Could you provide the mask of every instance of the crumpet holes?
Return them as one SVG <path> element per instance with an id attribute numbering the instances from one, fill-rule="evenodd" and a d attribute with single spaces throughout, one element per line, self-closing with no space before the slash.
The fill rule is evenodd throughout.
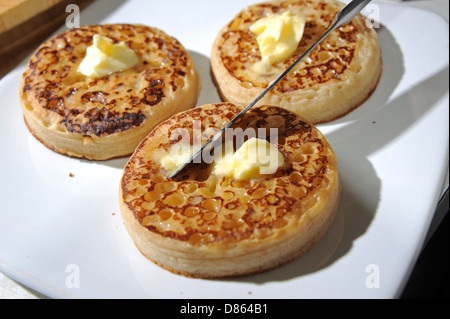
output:
<path id="1" fill-rule="evenodd" d="M 152 191 L 153 192 L 148 192 L 144 194 L 144 200 L 148 202 L 154 202 L 162 198 L 162 194 L 161 193 Z"/>
<path id="2" fill-rule="evenodd" d="M 302 154 L 298 153 L 294 153 L 289 155 L 289 161 L 295 163 L 302 163 L 306 161 L 307 159 L 307 155 Z"/>
<path id="3" fill-rule="evenodd" d="M 296 171 L 295 171 L 290 174 L 289 178 L 292 183 L 297 183 L 303 180 L 303 175 L 300 173 Z"/>
<path id="4" fill-rule="evenodd" d="M 316 148 L 313 145 L 307 144 L 302 148 L 302 153 L 307 154 L 313 154 L 317 152 Z"/>
<path id="5" fill-rule="evenodd" d="M 181 194 L 177 193 L 173 193 L 173 194 L 168 195 L 164 200 L 165 203 L 171 206 L 179 206 L 183 205 L 185 201 L 185 197 Z"/>
<path id="6" fill-rule="evenodd" d="M 266 189 L 261 188 L 256 190 L 251 194 L 252 198 L 257 199 L 259 199 L 267 195 L 268 194 L 268 190 Z"/>
<path id="7" fill-rule="evenodd" d="M 158 213 L 161 220 L 161 221 L 165 221 L 172 217 L 173 213 L 173 210 L 171 209 L 164 209 L 162 210 Z"/>
<path id="8" fill-rule="evenodd" d="M 201 203 L 203 199 L 203 197 L 201 196 L 192 196 L 188 198 L 187 202 L 192 205 L 197 205 Z"/>
<path id="9" fill-rule="evenodd" d="M 231 191 L 225 191 L 224 193 L 223 191 L 222 198 L 225 200 L 230 200 L 234 198 L 235 194 Z"/>
<path id="10" fill-rule="evenodd" d="M 144 226 L 148 226 L 152 225 L 157 222 L 159 221 L 159 216 L 155 214 L 150 214 L 152 215 L 145 216 L 142 221 L 142 223 Z"/>
<path id="11" fill-rule="evenodd" d="M 188 194 L 194 193 L 198 188 L 198 185 L 194 183 L 189 183 L 191 184 L 186 185 L 183 189 L 184 192 Z"/>
<path id="12" fill-rule="evenodd" d="M 222 205 L 221 200 L 215 199 L 206 199 L 206 200 L 202 202 L 202 207 L 212 212 L 214 212 L 216 213 L 220 211 Z"/>
<path id="13" fill-rule="evenodd" d="M 191 206 L 191 207 L 186 208 L 183 213 L 183 215 L 189 218 L 191 218 L 197 215 L 200 211 L 201 210 L 197 207 L 195 207 Z"/>

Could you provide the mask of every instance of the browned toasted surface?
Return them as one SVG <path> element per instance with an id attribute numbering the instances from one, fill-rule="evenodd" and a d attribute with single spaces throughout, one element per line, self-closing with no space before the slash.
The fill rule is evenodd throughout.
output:
<path id="1" fill-rule="evenodd" d="M 222 100 L 239 105 L 247 105 L 267 87 L 271 81 L 283 72 L 326 32 L 334 18 L 345 4 L 334 0 L 277 0 L 252 5 L 245 8 L 220 30 L 212 47 L 211 56 L 212 74 Z M 381 53 L 376 32 L 364 16 L 358 15 L 349 23 L 334 30 L 270 91 L 256 105 L 272 105 L 281 106 L 297 113 L 315 124 L 327 122 L 343 116 L 362 104 L 376 88 L 382 69 Z M 250 31 L 250 27 L 258 20 L 268 15 L 281 14 L 288 11 L 294 14 L 302 14 L 307 18 L 303 36 L 294 53 L 288 59 L 273 64 L 265 74 L 254 69 L 255 64 L 262 60 L 256 34 Z"/>
<path id="2" fill-rule="evenodd" d="M 221 34 L 220 55 L 225 66 L 231 74 L 246 85 L 265 88 L 273 77 L 288 67 L 320 37 L 329 27 L 335 15 L 344 5 L 338 2 L 325 2 L 297 0 L 298 1 L 278 1 L 250 6 L 241 12 L 229 23 L 226 31 Z M 338 79 L 349 66 L 353 58 L 356 45 L 356 34 L 358 30 L 352 21 L 344 27 L 339 28 L 323 41 L 298 67 L 296 72 L 290 76 L 285 78 L 273 89 L 280 93 L 307 88 L 317 84 L 322 84 L 334 79 Z M 269 75 L 259 76 L 248 72 L 248 68 L 261 60 L 261 57 L 255 34 L 249 31 L 250 26 L 263 16 L 288 11 L 305 14 L 307 18 L 304 35 L 294 54 L 287 60 L 277 63 Z"/>
<path id="3" fill-rule="evenodd" d="M 192 65 L 186 52 L 179 42 L 158 29 L 140 25 L 116 24 L 118 25 L 103 25 L 87 26 L 66 31 L 43 44 L 32 57 L 24 74 L 20 92 L 24 109 L 35 117 L 40 119 L 44 126 L 55 127 L 57 131 L 79 134 L 85 136 L 99 136 L 126 131 L 141 124 L 152 115 L 152 108 L 158 105 L 166 96 L 176 93 L 182 86 L 185 73 L 190 71 Z M 123 41 L 136 52 L 140 59 L 139 64 L 131 69 L 109 75 L 99 79 L 89 79 L 78 71 L 78 67 L 85 55 L 86 50 L 92 43 L 92 38 L 96 33 L 113 39 L 115 43 Z"/>
<path id="4" fill-rule="evenodd" d="M 182 241 L 193 245 L 224 244 L 233 244 L 247 239 L 262 240 L 276 234 L 283 236 L 283 229 L 290 232 L 301 229 L 302 219 L 316 218 L 310 210 L 314 206 L 325 203 L 336 187 L 338 178 L 336 158 L 331 148 L 321 133 L 309 122 L 297 115 L 282 108 L 266 106 L 250 110 L 234 128 L 249 129 L 262 129 L 269 140 L 269 128 L 278 128 L 278 133 L 270 137 L 271 142 L 277 141 L 279 150 L 285 158 L 285 164 L 274 175 L 262 175 L 247 181 L 239 181 L 211 174 L 211 166 L 204 163 L 190 165 L 174 179 L 169 178 L 166 171 L 161 167 L 160 160 L 178 140 L 169 140 L 170 134 L 187 128 L 193 142 L 195 134 L 192 123 L 201 123 L 201 132 L 213 133 L 222 127 L 239 112 L 240 108 L 228 103 L 222 103 L 202 106 L 177 115 L 159 125 L 139 146 L 125 167 L 121 183 L 122 200 L 135 217 L 147 231 L 172 240 Z M 208 134 L 204 133 L 203 139 L 208 139 Z M 312 216 L 301 216 L 308 213 Z"/>

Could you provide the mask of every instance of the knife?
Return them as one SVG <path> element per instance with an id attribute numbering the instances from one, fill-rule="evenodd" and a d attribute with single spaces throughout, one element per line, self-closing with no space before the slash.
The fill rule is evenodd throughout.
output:
<path id="1" fill-rule="evenodd" d="M 353 0 L 337 13 L 335 17 L 327 31 L 312 45 L 289 67 L 270 83 L 263 92 L 258 95 L 255 99 L 238 114 L 210 139 L 198 150 L 195 152 L 181 165 L 170 175 L 170 179 L 174 177 L 184 169 L 189 163 L 196 162 L 200 162 L 199 157 L 206 151 L 210 151 L 221 137 L 225 131 L 227 129 L 237 121 L 261 99 L 303 59 L 326 37 L 337 28 L 350 22 L 371 0 Z"/>

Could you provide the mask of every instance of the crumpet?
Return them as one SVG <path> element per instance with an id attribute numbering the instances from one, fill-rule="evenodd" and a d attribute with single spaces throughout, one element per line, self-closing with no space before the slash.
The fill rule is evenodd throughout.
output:
<path id="1" fill-rule="evenodd" d="M 160 122 L 174 114 L 195 106 L 200 88 L 200 80 L 191 58 L 185 49 L 177 40 L 158 29 L 141 25 L 114 24 L 86 26 L 66 31 L 50 39 L 39 48 L 31 58 L 22 79 L 20 90 L 20 97 L 26 124 L 33 135 L 46 146 L 55 151 L 62 154 L 96 160 L 102 160 L 131 154 L 140 141 Z M 124 42 L 128 48 L 134 51 L 138 58 L 137 64 L 131 68 L 109 74 L 99 78 L 89 78 L 79 71 L 80 65 L 86 55 L 87 48 L 91 46 L 95 35 L 106 37 L 117 43 Z"/>
<path id="2" fill-rule="evenodd" d="M 248 132 L 252 129 L 267 132 L 265 139 L 279 142 L 276 146 L 283 156 L 285 162 L 273 174 L 257 175 L 245 180 L 222 177 L 213 173 L 214 164 L 203 163 L 191 163 L 174 178 L 170 178 L 161 162 L 181 140 L 181 136 L 192 141 L 200 138 L 204 142 L 240 112 L 241 108 L 230 103 L 207 104 L 181 113 L 161 123 L 141 142 L 125 167 L 119 189 L 119 198 L 121 214 L 128 233 L 141 253 L 155 263 L 173 272 L 187 276 L 205 278 L 232 276 L 257 273 L 277 267 L 299 257 L 316 243 L 334 219 L 340 196 L 340 182 L 335 154 L 322 134 L 313 124 L 294 113 L 279 107 L 265 106 L 253 108 L 245 114 L 241 121 L 232 127 L 238 132 Z"/>
<path id="3" fill-rule="evenodd" d="M 336 14 L 345 5 L 335 0 L 286 0 L 267 2 L 249 6 L 236 15 L 219 33 L 213 45 L 211 53 L 211 72 L 222 100 L 239 105 L 246 106 L 264 90 L 274 78 L 284 71 L 303 53 L 326 32 Z M 382 59 L 377 35 L 368 20 L 360 14 L 349 23 L 335 30 L 327 37 L 261 100 L 258 105 L 264 104 L 281 106 L 301 115 L 315 124 L 332 121 L 350 112 L 364 102 L 376 88 L 382 71 Z M 251 26 L 262 18 L 275 15 L 281 15 L 286 12 L 303 15 L 306 19 L 303 35 L 295 51 L 287 59 L 273 63 L 267 72 L 259 72 L 254 68 L 261 60 L 261 53 L 257 40 L 257 35 L 251 31 Z"/>

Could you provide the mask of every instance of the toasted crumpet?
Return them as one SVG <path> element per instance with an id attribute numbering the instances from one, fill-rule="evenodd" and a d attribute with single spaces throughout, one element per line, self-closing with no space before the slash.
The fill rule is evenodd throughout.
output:
<path id="1" fill-rule="evenodd" d="M 278 148 L 284 158 L 284 164 L 274 174 L 257 175 L 248 180 L 236 180 L 226 177 L 220 177 L 212 173 L 213 164 L 204 163 L 192 163 L 172 179 L 160 162 L 180 140 L 181 136 L 194 141 L 201 137 L 204 142 L 242 109 L 230 103 L 218 103 L 205 105 L 180 113 L 161 123 L 142 141 L 125 166 L 119 189 L 119 199 L 122 219 L 130 236 L 141 253 L 155 263 L 173 272 L 192 277 L 208 278 L 234 276 L 257 273 L 280 266 L 300 256 L 318 241 L 335 217 L 340 196 L 340 182 L 335 154 L 319 130 L 310 122 L 295 113 L 279 107 L 265 106 L 252 108 L 233 128 L 244 136 L 253 129 L 260 129 L 258 138 L 265 138 Z"/>
<path id="2" fill-rule="evenodd" d="M 48 40 L 32 56 L 22 79 L 20 89 L 20 98 L 26 124 L 33 135 L 45 145 L 55 151 L 62 154 L 96 160 L 102 160 L 131 154 L 137 145 L 158 123 L 176 113 L 195 106 L 200 88 L 200 80 L 189 54 L 176 39 L 155 28 L 141 25 L 112 24 L 87 26 L 68 30 Z M 111 39 L 116 43 L 124 41 L 137 55 L 139 59 L 138 64 L 131 68 L 95 79 L 87 77 L 79 71 L 79 66 L 86 55 L 86 49 L 93 44 L 93 36 L 97 34 Z"/>
<path id="3" fill-rule="evenodd" d="M 211 55 L 211 66 L 212 74 L 222 100 L 239 105 L 247 105 L 266 88 L 273 79 L 284 71 L 326 32 L 336 14 L 345 5 L 335 0 L 288 0 L 284 1 L 275 1 L 252 5 L 242 10 L 226 25 L 220 31 L 213 45 Z M 382 59 L 377 35 L 368 20 L 360 14 L 349 23 L 335 30 L 326 38 L 256 105 L 262 104 L 281 106 L 301 115 L 315 124 L 327 122 L 337 119 L 353 110 L 368 99 L 377 86 L 382 70 Z M 261 55 L 257 41 L 257 35 L 250 31 L 250 26 L 263 17 L 274 14 L 281 14 L 287 11 L 296 14 L 303 14 L 307 18 L 303 36 L 297 48 L 290 58 L 274 64 L 268 73 L 259 73 L 252 67 L 261 60 Z"/>

